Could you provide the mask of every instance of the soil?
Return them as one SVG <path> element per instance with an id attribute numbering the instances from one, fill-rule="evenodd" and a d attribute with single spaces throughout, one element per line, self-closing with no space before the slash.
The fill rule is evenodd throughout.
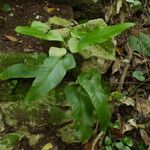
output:
<path id="1" fill-rule="evenodd" d="M 12 51 L 12 50 L 25 52 L 40 51 L 44 51 L 49 50 L 44 47 L 45 43 L 41 42 L 41 40 L 38 40 L 34 38 L 30 37 L 21 36 L 15 33 L 15 28 L 20 25 L 29 25 L 32 21 L 37 20 L 39 20 L 45 22 L 52 16 L 56 15 L 57 16 L 63 17 L 68 19 L 72 19 L 73 15 L 72 8 L 68 5 L 60 5 L 49 3 L 46 1 L 41 0 L 34 2 L 36 1 L 29 1 L 27 2 L 23 0 L 22 1 L 18 0 L 7 0 L 4 2 L 9 4 L 11 8 L 11 11 L 7 13 L 0 10 L 0 51 Z M 5 35 L 9 35 L 14 37 L 17 38 L 17 42 L 13 42 L 5 37 Z M 54 12 L 48 13 L 44 7 L 53 8 L 54 8 Z"/>

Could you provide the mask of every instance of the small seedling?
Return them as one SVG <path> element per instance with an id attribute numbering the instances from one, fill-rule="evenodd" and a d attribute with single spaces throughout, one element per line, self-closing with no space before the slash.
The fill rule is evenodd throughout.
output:
<path id="1" fill-rule="evenodd" d="M 145 81 L 145 78 L 143 72 L 139 71 L 135 71 L 132 73 L 132 77 L 133 77 L 139 81 Z"/>
<path id="2" fill-rule="evenodd" d="M 3 4 L 2 6 L 2 10 L 5 12 L 9 12 L 11 9 L 9 5 L 7 4 Z"/>
<path id="3" fill-rule="evenodd" d="M 131 150 L 132 146 L 133 146 L 132 139 L 130 137 L 126 136 L 123 138 L 116 141 L 114 141 L 108 136 L 106 136 L 104 142 L 105 146 L 105 150 L 114 150 L 112 149 L 117 148 L 119 150 Z"/>

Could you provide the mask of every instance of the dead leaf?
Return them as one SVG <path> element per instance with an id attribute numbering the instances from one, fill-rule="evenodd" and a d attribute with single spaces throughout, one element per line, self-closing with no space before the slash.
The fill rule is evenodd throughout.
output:
<path id="1" fill-rule="evenodd" d="M 136 101 L 136 108 L 139 113 L 146 117 L 150 116 L 150 100 L 148 99 L 137 98 Z"/>
<path id="2" fill-rule="evenodd" d="M 135 119 L 131 119 L 126 122 L 134 127 L 137 128 L 137 125 Z"/>
<path id="3" fill-rule="evenodd" d="M 134 68 L 138 65 L 140 65 L 143 60 L 143 59 L 137 56 L 134 56 L 133 60 L 132 61 L 132 65 Z"/>
<path id="4" fill-rule="evenodd" d="M 44 150 L 52 150 L 53 148 L 53 144 L 52 143 L 48 143 L 41 149 Z"/>
<path id="5" fill-rule="evenodd" d="M 17 42 L 17 38 L 13 36 L 9 35 L 4 35 L 6 38 L 13 42 Z"/>
<path id="6" fill-rule="evenodd" d="M 126 97 L 120 100 L 122 103 L 127 105 L 128 106 L 135 106 L 135 102 L 132 98 L 128 97 Z"/>
<path id="7" fill-rule="evenodd" d="M 54 11 L 55 10 L 57 9 L 53 7 L 51 8 L 50 9 L 47 5 L 46 7 L 45 5 L 44 10 L 48 12 L 46 13 L 50 13 Z"/>
<path id="8" fill-rule="evenodd" d="M 118 0 L 114 2 L 116 2 L 116 14 L 119 14 L 120 10 L 122 6 L 122 2 L 123 4 L 122 0 Z"/>
<path id="9" fill-rule="evenodd" d="M 148 150 L 150 150 L 150 137 L 145 130 L 141 129 L 140 128 L 140 133 L 143 140 L 146 146 L 148 146 Z"/>
<path id="10" fill-rule="evenodd" d="M 118 71 L 120 69 L 121 65 L 121 60 L 118 58 L 117 58 L 114 63 L 112 67 L 112 75 Z"/>
<path id="11" fill-rule="evenodd" d="M 49 13 L 53 12 L 55 9 L 56 8 L 48 8 L 47 11 Z"/>
<path id="12" fill-rule="evenodd" d="M 128 131 L 131 131 L 132 129 L 137 128 L 137 125 L 135 120 L 133 119 L 131 119 L 126 122 L 128 123 L 124 123 L 123 128 L 122 130 L 123 134 Z"/>
<path id="13" fill-rule="evenodd" d="M 111 19 L 113 15 L 113 9 L 114 9 L 113 5 L 107 5 L 107 7 L 106 5 L 104 9 L 106 10 L 104 11 L 108 13 L 105 13 L 105 20 L 107 23 L 110 19 L 111 21 Z"/>

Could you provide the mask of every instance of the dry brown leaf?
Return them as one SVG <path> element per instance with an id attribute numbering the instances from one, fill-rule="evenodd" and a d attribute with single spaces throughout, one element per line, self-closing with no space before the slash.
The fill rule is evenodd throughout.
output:
<path id="1" fill-rule="evenodd" d="M 146 99 L 138 98 L 136 100 L 136 108 L 139 113 L 146 117 L 150 116 L 150 100 Z"/>
<path id="2" fill-rule="evenodd" d="M 13 42 L 17 42 L 17 38 L 13 36 L 9 35 L 4 35 L 6 38 Z"/>
<path id="3" fill-rule="evenodd" d="M 104 11 L 108 13 L 105 13 L 105 21 L 108 22 L 111 18 L 114 10 L 112 9 L 114 9 L 113 5 L 110 4 L 110 5 L 105 6 L 104 10 L 106 10 Z"/>
<path id="4" fill-rule="evenodd" d="M 132 66 L 135 67 L 140 64 L 142 64 L 140 63 L 144 60 L 142 58 L 135 56 L 134 57 L 132 61 Z"/>
<path id="5" fill-rule="evenodd" d="M 140 128 L 140 133 L 143 140 L 146 146 L 148 146 L 148 150 L 150 150 L 150 137 L 145 130 L 141 129 Z"/>
<path id="6" fill-rule="evenodd" d="M 134 127 L 137 128 L 137 125 L 135 119 L 131 119 L 126 122 Z"/>
<path id="7" fill-rule="evenodd" d="M 137 125 L 135 120 L 133 119 L 131 119 L 126 122 L 128 123 L 124 123 L 122 133 L 123 131 L 123 134 L 128 131 L 130 131 L 135 128 L 137 128 Z"/>
<path id="8" fill-rule="evenodd" d="M 122 0 L 118 0 L 114 2 L 116 2 L 116 14 L 119 14 L 120 13 L 120 9 L 121 9 L 123 3 Z"/>
<path id="9" fill-rule="evenodd" d="M 118 58 L 117 58 L 114 63 L 112 67 L 112 75 L 118 71 L 120 69 L 121 65 L 121 60 Z"/>
<path id="10" fill-rule="evenodd" d="M 122 103 L 127 105 L 128 106 L 135 106 L 135 101 L 130 97 L 125 97 L 119 101 L 123 102 Z"/>

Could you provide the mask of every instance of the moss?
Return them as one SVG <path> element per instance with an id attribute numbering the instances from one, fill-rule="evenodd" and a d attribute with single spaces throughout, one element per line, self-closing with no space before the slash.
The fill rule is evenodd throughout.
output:
<path id="1" fill-rule="evenodd" d="M 23 125 L 29 125 L 33 127 L 38 126 L 44 126 L 48 124 L 55 124 L 64 122 L 67 119 L 65 114 L 61 109 L 62 106 L 61 106 L 59 102 L 62 101 L 62 94 L 63 90 L 61 89 L 57 89 L 50 92 L 48 96 L 46 96 L 42 99 L 34 102 L 30 105 L 26 105 L 24 99 L 23 100 L 20 96 L 19 98 L 19 92 L 21 96 L 22 94 L 23 96 L 22 92 L 24 92 L 23 87 L 22 90 L 18 91 L 16 98 L 14 100 L 11 98 L 12 101 L 7 101 L 10 99 L 6 99 L 6 101 L 1 102 L 1 108 L 4 114 L 6 122 L 11 126 L 15 127 Z M 12 97 L 8 94 L 9 96 L 7 97 Z M 57 116 L 57 118 L 55 117 L 54 119 L 54 116 Z M 57 98 L 56 96 L 57 93 Z"/>
<path id="2" fill-rule="evenodd" d="M 6 52 L 0 52 L 0 72 L 1 72 L 6 68 L 11 65 L 18 63 L 33 64 L 31 65 L 38 64 L 42 63 L 45 58 L 47 57 L 46 54 L 42 53 L 38 54 L 39 53 L 29 53 L 13 52 L 4 53 Z"/>

